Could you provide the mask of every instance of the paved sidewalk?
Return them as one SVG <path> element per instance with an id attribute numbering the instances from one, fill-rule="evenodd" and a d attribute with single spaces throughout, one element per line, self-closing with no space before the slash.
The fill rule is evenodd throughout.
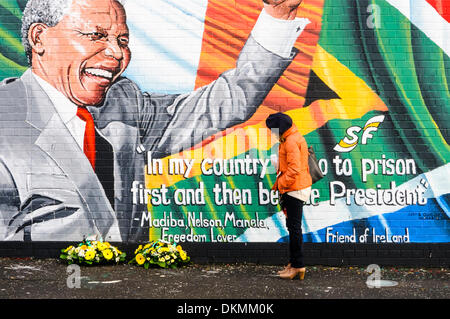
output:
<path id="1" fill-rule="evenodd" d="M 70 268 L 58 259 L 34 259 L 0 258 L 0 299 L 141 299 L 301 299 L 450 299 L 450 270 L 441 268 L 406 268 L 382 267 L 379 274 L 382 281 L 372 281 L 378 273 L 369 274 L 364 267 L 335 267 L 309 266 L 304 281 L 294 280 L 281 280 L 276 273 L 281 267 L 252 264 L 213 264 L 205 265 L 193 264 L 187 267 L 173 270 L 161 269 L 151 269 L 147 270 L 131 265 L 106 266 Z M 366 282 L 369 277 L 369 283 L 397 284 L 391 287 L 369 288 Z"/>

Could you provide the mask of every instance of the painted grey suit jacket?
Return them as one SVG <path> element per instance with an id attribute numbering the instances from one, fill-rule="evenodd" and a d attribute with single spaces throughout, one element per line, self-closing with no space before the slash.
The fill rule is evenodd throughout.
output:
<path id="1" fill-rule="evenodd" d="M 264 49 L 250 36 L 238 59 L 236 68 L 223 73 L 216 81 L 189 94 L 175 95 L 161 95 L 142 92 L 136 84 L 126 78 L 119 79 L 108 91 L 102 106 L 88 107 L 94 118 L 97 129 L 112 145 L 114 152 L 114 169 L 115 207 L 111 206 L 95 172 L 56 111 L 52 103 L 28 70 L 19 79 L 6 79 L 0 87 L 0 240 L 29 241 L 78 241 L 87 236 L 96 235 L 112 242 L 148 240 L 148 233 L 140 226 L 141 216 L 148 209 L 133 204 L 130 190 L 134 180 L 144 182 L 145 157 L 136 150 L 140 146 L 153 153 L 153 157 L 161 157 L 178 152 L 201 141 L 201 137 L 205 137 L 247 120 L 256 110 L 296 54 L 295 48 L 289 60 L 282 58 Z"/>

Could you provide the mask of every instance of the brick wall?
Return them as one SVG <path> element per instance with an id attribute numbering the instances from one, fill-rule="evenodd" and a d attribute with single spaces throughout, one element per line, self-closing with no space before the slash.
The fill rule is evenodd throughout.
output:
<path id="1" fill-rule="evenodd" d="M 0 88 L 0 235 L 2 255 L 46 255 L 61 244 L 92 236 L 126 244 L 161 239 L 190 245 L 198 261 L 273 261 L 285 259 L 288 234 L 276 193 L 270 191 L 276 179 L 276 169 L 270 159 L 278 154 L 278 141 L 264 125 L 267 115 L 280 111 L 288 114 L 309 145 L 314 147 L 325 177 L 312 186 L 311 196 L 303 211 L 303 233 L 308 261 L 332 265 L 375 262 L 439 265 L 448 261 L 449 224 L 448 159 L 449 53 L 445 35 L 448 28 L 448 5 L 443 1 L 419 1 L 408 9 L 392 0 L 304 0 L 297 13 L 300 35 L 293 38 L 295 57 L 284 59 L 267 49 L 276 38 L 288 42 L 288 34 L 274 34 L 275 25 L 254 29 L 263 5 L 260 1 L 202 0 L 171 5 L 163 0 L 151 2 L 129 0 L 125 2 L 126 23 L 122 15 L 112 16 L 114 28 L 102 25 L 86 12 L 76 20 L 64 19 L 79 9 L 75 4 L 56 26 L 32 25 L 29 32 L 33 43 L 33 70 L 77 105 L 88 105 L 97 129 L 97 161 L 94 170 L 85 153 L 83 133 L 77 139 L 73 124 L 56 112 L 55 105 L 70 108 L 33 76 L 21 42 L 21 21 L 27 1 L 0 1 L 0 80 L 4 80 Z M 98 2 L 91 6 L 100 13 L 104 2 Z M 77 50 L 87 46 L 91 55 Z M 76 35 L 78 43 L 67 41 Z"/>

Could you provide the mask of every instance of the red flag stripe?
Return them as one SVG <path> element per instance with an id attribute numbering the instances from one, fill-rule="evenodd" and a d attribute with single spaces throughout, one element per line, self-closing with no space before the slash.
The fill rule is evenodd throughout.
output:
<path id="1" fill-rule="evenodd" d="M 450 1 L 448 0 L 426 0 L 447 22 L 450 22 Z"/>

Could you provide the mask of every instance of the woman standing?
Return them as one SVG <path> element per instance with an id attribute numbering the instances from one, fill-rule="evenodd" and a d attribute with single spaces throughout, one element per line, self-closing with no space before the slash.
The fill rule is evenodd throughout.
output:
<path id="1" fill-rule="evenodd" d="M 302 281 L 306 271 L 303 259 L 303 248 L 302 219 L 304 203 L 308 200 L 310 195 L 312 182 L 309 171 L 308 160 L 308 147 L 305 138 L 299 133 L 297 128 L 290 117 L 283 113 L 279 112 L 271 115 L 266 120 L 266 125 L 280 139 L 277 178 L 272 189 L 278 190 L 281 197 L 280 203 L 286 215 L 286 224 L 289 234 L 289 247 L 290 261 L 283 271 L 279 272 L 280 277 L 284 279 L 293 279 L 298 275 Z"/>

